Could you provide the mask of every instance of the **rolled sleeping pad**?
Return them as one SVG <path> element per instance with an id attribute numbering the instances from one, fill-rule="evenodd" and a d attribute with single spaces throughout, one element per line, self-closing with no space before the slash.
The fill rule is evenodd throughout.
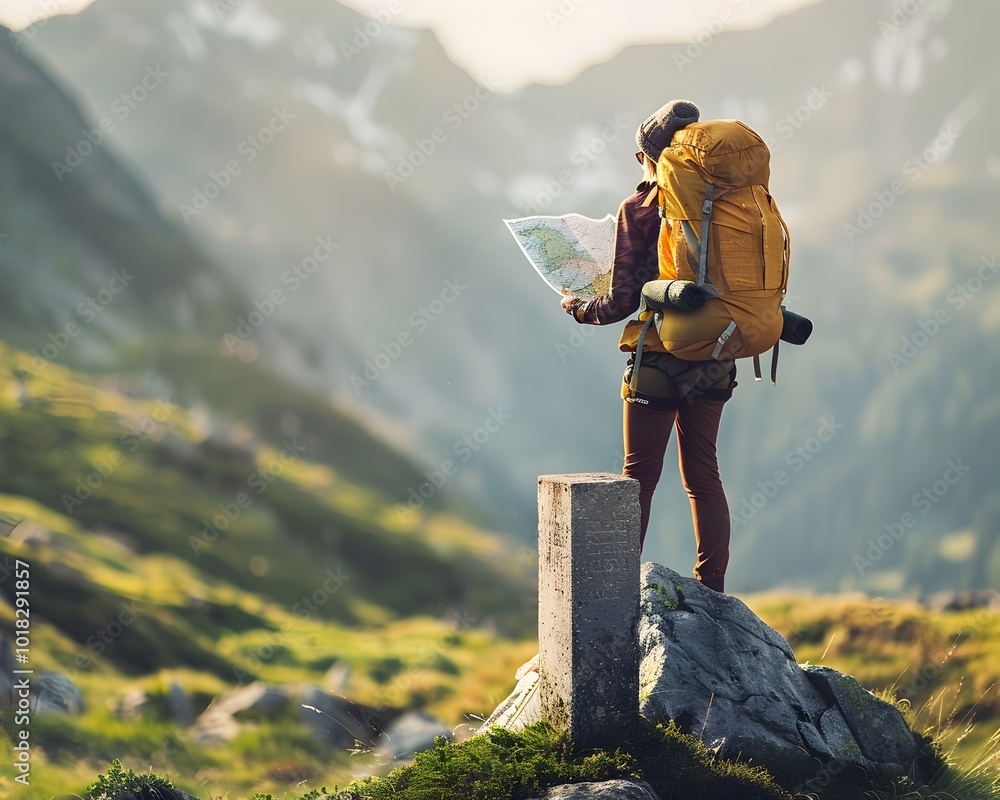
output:
<path id="1" fill-rule="evenodd" d="M 714 287 L 705 285 L 699 286 L 694 282 L 681 280 L 656 280 L 645 283 L 642 289 L 642 295 L 649 307 L 658 310 L 669 310 L 682 312 L 695 310 L 702 307 L 708 298 L 719 296 Z"/>
<path id="2" fill-rule="evenodd" d="M 790 311 L 782 307 L 783 324 L 780 339 L 789 343 L 796 345 L 800 345 L 804 344 L 811 334 L 813 327 L 813 323 L 807 318 Z"/>

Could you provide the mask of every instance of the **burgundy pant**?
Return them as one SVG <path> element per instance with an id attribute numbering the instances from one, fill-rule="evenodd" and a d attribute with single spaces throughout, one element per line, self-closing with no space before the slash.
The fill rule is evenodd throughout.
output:
<path id="1" fill-rule="evenodd" d="M 724 578 L 729 559 L 730 525 L 729 511 L 718 467 L 716 443 L 724 401 L 698 398 L 690 403 L 681 401 L 678 411 L 655 411 L 624 401 L 623 425 L 625 458 L 623 474 L 640 482 L 641 531 L 640 550 L 645 538 L 649 520 L 652 497 L 662 471 L 664 455 L 672 427 L 677 426 L 680 476 L 691 503 L 698 559 L 693 574 L 705 585 L 720 592 L 724 590 Z"/>

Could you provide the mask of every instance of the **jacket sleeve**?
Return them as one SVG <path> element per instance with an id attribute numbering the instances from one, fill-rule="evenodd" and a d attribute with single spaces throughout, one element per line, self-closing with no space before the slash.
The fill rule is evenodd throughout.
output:
<path id="1" fill-rule="evenodd" d="M 578 319 L 584 324 L 601 325 L 611 324 L 626 318 L 640 307 L 642 285 L 658 277 L 657 244 L 660 228 L 660 220 L 657 203 L 653 202 L 644 206 L 649 190 L 641 190 L 621 203 L 617 216 L 613 266 L 609 292 L 584 303 Z"/>

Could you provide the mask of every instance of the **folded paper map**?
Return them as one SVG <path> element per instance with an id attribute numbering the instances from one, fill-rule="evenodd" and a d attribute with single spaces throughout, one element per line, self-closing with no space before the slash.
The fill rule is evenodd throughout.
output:
<path id="1" fill-rule="evenodd" d="M 615 219 L 611 214 L 599 220 L 576 214 L 567 214 L 562 216 L 534 216 L 504 221 L 528 259 L 547 284 L 557 292 L 566 289 L 583 298 L 593 298 L 609 291 L 614 251 Z"/>

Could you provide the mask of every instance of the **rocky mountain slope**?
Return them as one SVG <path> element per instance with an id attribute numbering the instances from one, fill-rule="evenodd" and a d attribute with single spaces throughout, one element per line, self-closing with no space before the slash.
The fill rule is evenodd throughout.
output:
<path id="1" fill-rule="evenodd" d="M 426 474 L 393 498 L 400 505 L 421 486 L 430 507 L 454 491 L 490 505 L 499 524 L 531 545 L 534 534 L 534 474 L 621 468 L 616 330 L 581 333 L 542 289 L 500 223 L 501 217 L 574 211 L 600 216 L 613 210 L 634 184 L 632 131 L 646 114 L 674 95 L 693 97 L 707 116 L 740 116 L 761 132 L 774 150 L 772 189 L 792 228 L 794 263 L 789 304 L 814 319 L 817 330 L 806 349 L 784 351 L 778 387 L 754 386 L 747 369 L 727 414 L 720 444 L 734 522 L 733 586 L 748 590 L 782 582 L 822 588 L 862 587 L 885 593 L 995 584 L 999 574 L 998 513 L 988 478 L 996 468 L 995 336 L 996 242 L 989 222 L 996 210 L 997 156 L 994 152 L 998 60 L 988 32 L 999 10 L 984 0 L 927 3 L 907 13 L 881 2 L 820 2 L 753 32 L 721 32 L 701 42 L 632 47 L 563 86 L 536 86 L 503 95 L 502 75 L 469 77 L 451 63 L 431 34 L 372 22 L 336 4 L 246 2 L 223 13 L 204 0 L 175 4 L 99 0 L 81 15 L 52 20 L 23 43 L 73 86 L 95 119 L 110 115 L 116 99 L 143 81 L 148 67 L 170 73 L 113 132 L 113 142 L 157 193 L 163 207 L 225 262 L 252 300 L 263 301 L 329 235 L 341 246 L 258 332 L 285 328 L 311 343 L 309 369 L 283 353 L 282 369 L 301 380 L 316 380 L 418 453 Z M 687 501 L 669 473 L 657 501 L 648 557 L 680 567 L 692 559 Z M 511 419 L 475 449 L 461 447 L 498 408 Z M 463 458 L 441 492 L 433 477 L 461 451 Z"/>
<path id="2" fill-rule="evenodd" d="M 520 633 L 532 625 L 530 562 L 509 558 L 501 569 L 489 563 L 505 545 L 452 510 L 420 515 L 399 513 L 389 502 L 421 477 L 418 467 L 315 389 L 291 381 L 263 356 L 239 359 L 219 348 L 230 315 L 247 297 L 182 228 L 162 214 L 149 190 L 118 159 L 109 144 L 97 144 L 72 174 L 62 175 L 49 164 L 52 145 L 101 124 L 83 115 L 58 85 L 2 35 L 0 42 L 0 95 L 6 112 L 0 121 L 1 310 L 0 342 L 3 552 L 33 561 L 34 612 L 68 642 L 81 644 L 116 615 L 120 603 L 142 598 L 157 609 L 135 622 L 127 643 L 108 652 L 117 669 L 140 674 L 171 666 L 199 667 L 221 678 L 232 665 L 210 645 L 226 628 L 245 630 L 268 624 L 224 599 L 233 591 L 288 608 L 338 574 L 338 601 L 312 613 L 344 625 L 379 624 L 404 616 L 439 616 L 467 607 L 481 623 Z M 12 582 L 4 572 L 3 593 L 11 600 Z M 211 601 L 195 586 L 212 585 Z"/>

